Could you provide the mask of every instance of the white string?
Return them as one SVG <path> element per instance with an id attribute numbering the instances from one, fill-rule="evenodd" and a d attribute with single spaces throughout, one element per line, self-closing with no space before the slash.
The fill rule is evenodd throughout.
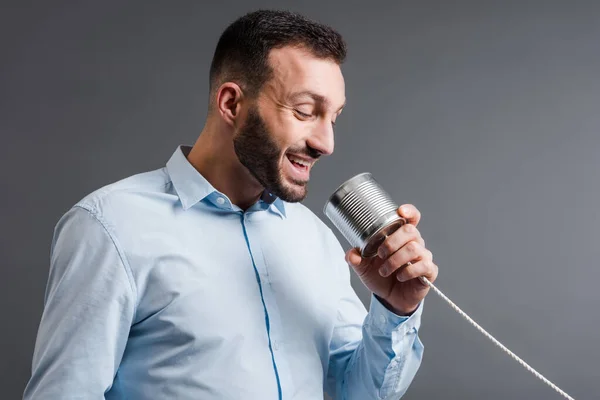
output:
<path id="1" fill-rule="evenodd" d="M 560 394 L 565 398 L 570 400 L 574 400 L 574 399 L 530 366 L 491 335 L 481 327 L 471 318 L 438 289 L 438 288 L 425 277 L 420 277 L 421 281 L 432 289 L 454 309 L 458 313 L 462 316 L 486 337 L 488 338 L 520 364 L 534 375 Z"/>

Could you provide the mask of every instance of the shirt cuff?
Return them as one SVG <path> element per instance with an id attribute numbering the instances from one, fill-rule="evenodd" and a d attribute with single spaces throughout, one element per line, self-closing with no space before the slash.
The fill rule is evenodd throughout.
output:
<path id="1" fill-rule="evenodd" d="M 375 328 L 381 333 L 385 335 L 390 335 L 394 332 L 399 332 L 405 334 L 411 331 L 418 332 L 421 324 L 421 317 L 423 309 L 423 299 L 420 303 L 417 309 L 409 316 L 400 316 L 387 309 L 377 298 L 373 293 L 371 299 L 370 308 L 367 319 L 368 324 Z"/>

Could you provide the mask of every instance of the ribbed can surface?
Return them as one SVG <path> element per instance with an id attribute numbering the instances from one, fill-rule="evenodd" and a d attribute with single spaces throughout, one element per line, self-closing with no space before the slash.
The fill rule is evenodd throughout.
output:
<path id="1" fill-rule="evenodd" d="M 378 247 L 385 238 L 406 221 L 397 214 L 398 205 L 392 200 L 390 196 L 373 177 L 370 173 L 363 173 L 353 177 L 341 185 L 331 196 L 324 207 L 325 214 L 353 247 L 359 248 L 363 257 L 370 257 L 375 255 Z"/>

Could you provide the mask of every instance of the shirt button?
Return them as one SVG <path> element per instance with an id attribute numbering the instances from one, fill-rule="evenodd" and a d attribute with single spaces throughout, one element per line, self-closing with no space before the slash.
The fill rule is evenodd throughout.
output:
<path id="1" fill-rule="evenodd" d="M 380 322 L 382 325 L 386 324 L 387 320 L 385 316 L 382 315 L 379 317 L 380 321 Z"/>
<path id="2" fill-rule="evenodd" d="M 225 199 L 222 197 L 218 197 L 216 201 L 217 201 L 218 204 L 223 205 L 225 203 Z"/>
<path id="3" fill-rule="evenodd" d="M 279 350 L 279 345 L 277 341 L 273 341 L 273 347 L 275 351 Z"/>

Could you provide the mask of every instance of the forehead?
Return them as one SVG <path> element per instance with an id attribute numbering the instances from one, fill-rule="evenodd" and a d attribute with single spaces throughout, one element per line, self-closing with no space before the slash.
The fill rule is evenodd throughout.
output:
<path id="1" fill-rule="evenodd" d="M 273 77 L 265 85 L 265 89 L 272 92 L 280 101 L 291 100 L 297 93 L 313 93 L 322 98 L 332 107 L 338 108 L 345 103 L 345 85 L 340 66 L 334 60 L 317 58 L 304 48 L 292 47 L 288 46 L 272 50 L 269 54 L 269 62 L 273 70 Z"/>

